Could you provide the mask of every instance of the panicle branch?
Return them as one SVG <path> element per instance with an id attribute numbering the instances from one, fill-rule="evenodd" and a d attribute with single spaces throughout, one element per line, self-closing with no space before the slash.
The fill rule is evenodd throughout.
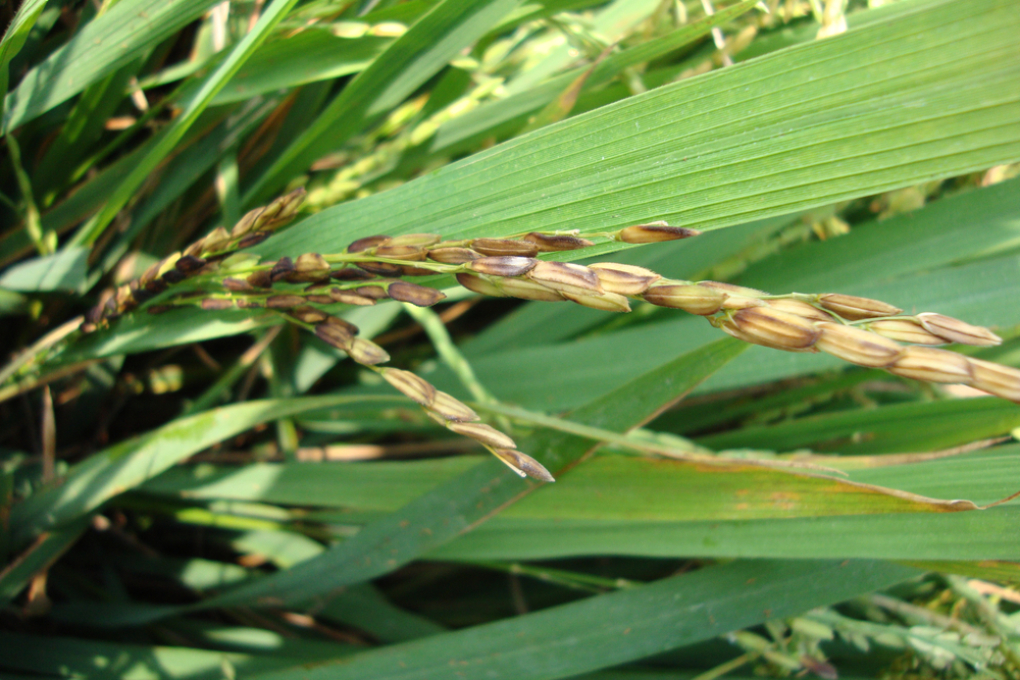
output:
<path id="1" fill-rule="evenodd" d="M 461 285 L 481 295 L 553 302 L 566 301 L 601 310 L 628 313 L 632 299 L 705 317 L 714 326 L 742 341 L 791 352 L 825 352 L 854 365 L 883 369 L 894 375 L 935 383 L 961 383 L 1020 403 L 1020 371 L 934 347 L 951 343 L 985 346 L 1001 344 L 1001 339 L 988 329 L 935 313 L 904 315 L 901 309 L 882 301 L 837 293 L 772 295 L 762 291 L 720 282 L 671 280 L 643 267 L 607 262 L 587 266 L 537 259 L 540 253 L 581 249 L 595 244 L 578 233 L 528 233 L 518 238 L 480 238 L 445 241 L 437 234 L 378 235 L 357 239 L 340 254 L 307 253 L 266 263 L 238 251 L 265 239 L 294 215 L 304 196 L 300 189 L 248 214 L 229 232 L 221 228 L 150 267 L 139 279 L 118 288 L 87 314 L 80 330 L 89 332 L 184 281 L 204 285 L 204 290 L 186 290 L 147 308 L 152 314 L 175 306 L 196 305 L 204 309 L 263 308 L 280 313 L 381 376 L 391 386 L 420 405 L 431 419 L 456 433 L 474 439 L 520 475 L 555 481 L 539 462 L 518 450 L 512 438 L 484 423 L 471 408 L 411 372 L 380 365 L 391 359 L 383 348 L 359 336 L 357 327 L 320 307 L 337 304 L 368 306 L 387 298 L 427 308 L 446 298 L 442 292 L 403 279 L 432 274 L 454 274 Z M 628 243 L 651 243 L 694 237 L 701 232 L 655 222 L 627 227 L 616 232 L 589 234 Z"/>

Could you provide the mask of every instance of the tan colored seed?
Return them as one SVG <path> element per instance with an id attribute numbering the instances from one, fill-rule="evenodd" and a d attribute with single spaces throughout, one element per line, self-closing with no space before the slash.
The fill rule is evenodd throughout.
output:
<path id="1" fill-rule="evenodd" d="M 184 249 L 183 254 L 184 256 L 199 257 L 202 253 L 204 249 L 204 237 L 194 242 Z"/>
<path id="2" fill-rule="evenodd" d="M 613 263 L 598 263 L 588 266 L 591 270 L 595 271 L 604 291 L 624 295 L 640 295 L 647 291 L 650 285 L 662 278 L 659 274 L 643 267 Z"/>
<path id="3" fill-rule="evenodd" d="M 401 272 L 403 276 L 425 276 L 434 275 L 438 272 L 430 269 L 408 265 L 401 265 Z"/>
<path id="4" fill-rule="evenodd" d="M 234 306 L 234 302 L 228 299 L 210 298 L 202 299 L 201 306 L 202 310 L 219 310 L 231 308 Z"/>
<path id="5" fill-rule="evenodd" d="M 330 269 L 330 265 L 326 261 L 319 253 L 306 253 L 299 256 L 294 264 L 295 271 L 304 273 L 317 272 L 321 273 Z"/>
<path id="6" fill-rule="evenodd" d="M 476 412 L 462 402 L 447 393 L 436 390 L 435 398 L 429 408 L 433 412 L 447 421 L 460 422 L 476 421 L 480 419 Z"/>
<path id="7" fill-rule="evenodd" d="M 482 257 L 482 255 L 468 248 L 454 247 L 432 249 L 428 251 L 428 257 L 434 261 L 446 264 L 462 264 Z"/>
<path id="8" fill-rule="evenodd" d="M 298 188 L 274 200 L 256 217 L 253 227 L 256 231 L 270 231 L 276 229 L 296 213 L 304 199 L 306 192 L 304 188 Z"/>
<path id="9" fill-rule="evenodd" d="M 394 368 L 383 368 L 380 373 L 385 380 L 392 386 L 406 396 L 423 406 L 429 407 L 435 400 L 436 390 L 429 382 L 411 372 Z"/>
<path id="10" fill-rule="evenodd" d="M 351 347 L 354 340 L 354 334 L 345 327 L 336 323 L 323 323 L 317 324 L 315 328 L 315 334 L 323 341 L 332 346 L 345 351 Z"/>
<path id="11" fill-rule="evenodd" d="M 823 322 L 831 322 L 834 320 L 833 316 L 804 301 L 786 298 L 781 298 L 767 301 L 768 306 L 786 312 L 808 319 Z"/>
<path id="12" fill-rule="evenodd" d="M 486 256 L 507 256 L 534 257 L 538 252 L 538 246 L 531 242 L 506 239 L 481 238 L 472 240 L 470 248 Z"/>
<path id="13" fill-rule="evenodd" d="M 376 300 L 387 299 L 388 295 L 386 287 L 377 285 L 368 285 L 355 288 L 354 293 L 361 296 Z"/>
<path id="14" fill-rule="evenodd" d="M 584 248 L 594 245 L 593 242 L 583 238 L 567 235 L 549 234 L 545 234 L 537 232 L 532 232 L 524 236 L 522 240 L 535 244 L 539 252 L 549 252 L 566 251 Z"/>
<path id="15" fill-rule="evenodd" d="M 386 351 L 376 344 L 368 340 L 361 338 L 354 338 L 350 346 L 346 351 L 351 358 L 358 363 L 365 365 L 373 365 L 389 361 L 390 357 Z"/>
<path id="16" fill-rule="evenodd" d="M 462 435 L 472 438 L 485 445 L 497 448 L 505 448 L 514 449 L 516 445 L 512 438 L 484 423 L 458 423 L 454 422 L 447 425 L 450 430 Z"/>
<path id="17" fill-rule="evenodd" d="M 303 322 L 311 324 L 316 324 L 325 321 L 330 315 L 323 311 L 306 305 L 288 310 L 287 314 Z"/>
<path id="18" fill-rule="evenodd" d="M 496 457 L 522 477 L 528 476 L 546 482 L 555 482 L 554 478 L 545 467 L 532 457 L 519 451 L 512 449 L 490 449 Z"/>
<path id="19" fill-rule="evenodd" d="M 329 295 L 325 294 L 309 294 L 305 296 L 306 301 L 311 303 L 327 305 L 336 302 Z"/>
<path id="20" fill-rule="evenodd" d="M 392 245 L 388 244 L 379 246 L 375 249 L 375 256 L 382 258 L 395 259 L 405 261 L 423 261 L 426 257 L 426 251 L 419 247 L 407 245 Z"/>
<path id="21" fill-rule="evenodd" d="M 831 322 L 822 322 L 815 325 L 821 332 L 815 344 L 815 348 L 851 363 L 862 366 L 880 368 L 889 366 L 903 355 L 904 348 L 894 341 L 874 333 L 862 329 Z"/>
<path id="22" fill-rule="evenodd" d="M 893 374 L 927 382 L 944 383 L 970 383 L 974 377 L 968 357 L 948 351 L 934 348 L 917 346 L 904 347 L 904 355 L 886 370 Z"/>
<path id="23" fill-rule="evenodd" d="M 347 304 L 359 306 L 370 306 L 375 304 L 375 300 L 371 298 L 357 294 L 351 291 L 346 291 L 335 287 L 329 290 L 329 296 L 332 301 Z"/>
<path id="24" fill-rule="evenodd" d="M 214 253 L 219 251 L 229 244 L 232 239 L 229 233 L 224 227 L 220 226 L 215 229 L 207 235 L 203 241 L 203 250 L 207 253 Z"/>
<path id="25" fill-rule="evenodd" d="M 562 294 L 543 285 L 525 278 L 501 278 L 494 282 L 502 291 L 506 295 L 519 299 L 554 302 L 563 301 L 564 298 Z"/>
<path id="26" fill-rule="evenodd" d="M 390 297 L 395 300 L 412 304 L 419 307 L 429 307 L 437 303 L 446 298 L 446 295 L 436 289 L 402 281 L 398 281 L 390 284 L 386 289 Z"/>
<path id="27" fill-rule="evenodd" d="M 627 243 L 636 244 L 652 243 L 690 238 L 701 234 L 699 230 L 670 226 L 662 221 L 632 226 L 620 230 L 617 235 L 617 240 Z"/>
<path id="28" fill-rule="evenodd" d="M 725 298 L 725 293 L 697 285 L 672 283 L 668 281 L 652 284 L 642 297 L 646 301 L 658 306 L 680 309 L 692 314 L 706 316 L 713 314 L 719 311 Z"/>
<path id="29" fill-rule="evenodd" d="M 356 266 L 368 272 L 382 276 L 389 277 L 399 276 L 403 274 L 403 268 L 399 265 L 390 263 L 374 262 L 357 262 Z"/>
<path id="30" fill-rule="evenodd" d="M 438 243 L 442 240 L 440 236 L 435 234 L 421 233 L 405 234 L 391 238 L 387 245 L 392 246 L 409 246 L 424 247 L 431 246 Z"/>
<path id="31" fill-rule="evenodd" d="M 391 240 L 389 236 L 381 235 L 375 235 L 362 238 L 355 241 L 350 244 L 347 249 L 347 253 L 356 253 L 365 251 L 387 243 Z"/>
<path id="32" fill-rule="evenodd" d="M 270 279 L 274 282 L 284 279 L 295 271 L 295 265 L 291 258 L 287 257 L 284 257 L 275 262 L 269 272 Z"/>
<path id="33" fill-rule="evenodd" d="M 235 224 L 230 233 L 232 238 L 238 238 L 248 233 L 252 228 L 257 218 L 265 209 L 264 207 L 259 207 L 249 211 Z"/>
<path id="34" fill-rule="evenodd" d="M 722 309 L 739 310 L 751 307 L 762 307 L 767 306 L 766 301 L 756 298 L 747 297 L 738 295 L 726 295 L 722 305 Z"/>
<path id="35" fill-rule="evenodd" d="M 912 319 L 881 319 L 867 323 L 867 328 L 885 337 L 904 342 L 923 345 L 943 345 L 948 343 L 945 339 L 929 332 L 922 327 L 919 321 Z"/>
<path id="36" fill-rule="evenodd" d="M 819 302 L 824 308 L 834 312 L 845 319 L 854 320 L 891 316 L 901 313 L 902 309 L 881 301 L 861 297 L 839 294 L 824 294 L 819 297 Z"/>
<path id="37" fill-rule="evenodd" d="M 289 294 L 270 296 L 266 301 L 266 306 L 273 309 L 287 309 L 299 306 L 304 304 L 305 299 L 301 296 Z"/>
<path id="38" fill-rule="evenodd" d="M 456 276 L 459 284 L 471 291 L 484 295 L 494 297 L 507 297 L 507 293 L 505 293 L 500 289 L 482 277 L 465 273 L 458 273 Z"/>
<path id="39" fill-rule="evenodd" d="M 504 277 L 511 277 L 522 276 L 532 269 L 539 261 L 528 257 L 508 256 L 494 256 L 492 257 L 483 257 L 466 264 L 469 269 L 482 274 Z"/>
<path id="40" fill-rule="evenodd" d="M 813 345 L 820 333 L 813 323 L 801 317 L 765 306 L 745 308 L 734 313 L 732 319 L 737 328 L 757 343 L 783 349 L 804 349 Z"/>
<path id="41" fill-rule="evenodd" d="M 599 310 L 621 313 L 631 312 L 628 298 L 616 293 L 605 292 L 600 294 L 576 294 L 564 292 L 561 294 L 567 299 L 580 305 Z"/>
<path id="42" fill-rule="evenodd" d="M 970 358 L 969 362 L 972 370 L 973 378 L 969 384 L 973 387 L 1012 401 L 1020 403 L 1020 370 L 986 361 Z"/>
<path id="43" fill-rule="evenodd" d="M 253 290 L 252 286 L 248 281 L 231 277 L 226 277 L 221 284 L 227 289 L 236 292 L 245 292 Z"/>
<path id="44" fill-rule="evenodd" d="M 271 274 L 269 270 L 259 270 L 246 277 L 246 281 L 254 287 L 263 289 L 270 288 L 272 284 Z"/>
<path id="45" fill-rule="evenodd" d="M 587 267 L 570 263 L 538 261 L 526 276 L 530 279 L 546 287 L 565 294 L 584 295 L 603 292 L 598 277 L 595 272 Z"/>
<path id="46" fill-rule="evenodd" d="M 976 346 L 992 346 L 1002 344 L 1002 339 L 987 328 L 972 325 L 954 318 L 935 313 L 921 313 L 916 316 L 924 329 L 935 335 L 943 338 L 951 342 Z"/>

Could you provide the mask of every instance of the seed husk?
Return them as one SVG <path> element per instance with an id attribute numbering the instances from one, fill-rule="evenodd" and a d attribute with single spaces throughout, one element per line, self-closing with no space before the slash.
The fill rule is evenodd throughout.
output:
<path id="1" fill-rule="evenodd" d="M 347 304 L 359 306 L 370 306 L 375 304 L 375 300 L 371 298 L 357 294 L 351 291 L 347 291 L 334 287 L 329 292 L 329 296 L 332 301 Z"/>
<path id="2" fill-rule="evenodd" d="M 329 272 L 330 266 L 326 261 L 321 254 L 315 253 L 306 253 L 299 256 L 294 264 L 296 272 L 309 273 L 313 272 L 320 273 Z"/>
<path id="3" fill-rule="evenodd" d="M 309 324 L 316 324 L 325 321 L 330 315 L 323 311 L 307 305 L 304 305 L 288 310 L 287 314 L 292 317 Z"/>
<path id="4" fill-rule="evenodd" d="M 146 269 L 139 279 L 141 285 L 146 287 L 158 278 L 160 268 L 162 263 L 157 261 Z"/>
<path id="5" fill-rule="evenodd" d="M 266 289 L 271 287 L 272 283 L 271 275 L 269 270 L 259 270 L 246 277 L 246 281 L 255 288 Z"/>
<path id="6" fill-rule="evenodd" d="M 391 238 L 387 245 L 390 246 L 406 246 L 427 247 L 439 243 L 442 239 L 441 235 L 425 233 L 416 233 L 397 236 Z"/>
<path id="7" fill-rule="evenodd" d="M 426 257 L 426 252 L 423 248 L 407 245 L 397 245 L 387 244 L 379 246 L 375 249 L 375 253 L 376 257 L 410 261 L 423 261 Z"/>
<path id="8" fill-rule="evenodd" d="M 495 456 L 522 477 L 529 476 L 535 479 L 546 482 L 555 482 L 554 478 L 545 467 L 532 457 L 519 451 L 512 449 L 490 449 Z"/>
<path id="9" fill-rule="evenodd" d="M 584 295 L 603 292 L 599 279 L 595 272 L 587 267 L 570 263 L 537 261 L 535 265 L 525 276 L 530 279 L 546 287 L 565 294 Z"/>
<path id="10" fill-rule="evenodd" d="M 386 277 L 391 277 L 400 276 L 403 272 L 402 266 L 396 264 L 376 262 L 360 262 L 355 265 L 368 272 Z"/>
<path id="11" fill-rule="evenodd" d="M 311 303 L 318 304 L 326 305 L 331 304 L 335 302 L 329 295 L 325 294 L 309 294 L 305 296 L 306 301 Z"/>
<path id="12" fill-rule="evenodd" d="M 206 298 L 201 301 L 200 305 L 203 310 L 220 310 L 234 307 L 234 301 L 229 299 L 215 298 Z"/>
<path id="13" fill-rule="evenodd" d="M 436 289 L 402 281 L 398 281 L 390 284 L 386 289 L 390 297 L 395 300 L 408 303 L 420 307 L 429 307 L 437 303 L 446 298 L 446 295 Z"/>
<path id="14" fill-rule="evenodd" d="M 437 272 L 431 269 L 409 265 L 401 265 L 401 274 L 404 276 L 424 276 L 435 275 Z"/>
<path id="15" fill-rule="evenodd" d="M 241 237 L 237 244 L 237 249 L 243 249 L 255 246 L 267 240 L 272 234 L 268 232 L 251 232 Z"/>
<path id="16" fill-rule="evenodd" d="M 259 207 L 251 210 L 247 213 L 235 224 L 230 233 L 231 238 L 238 238 L 248 233 L 254 224 L 256 219 L 265 209 L 265 207 Z"/>
<path id="17" fill-rule="evenodd" d="M 669 283 L 668 281 L 652 284 L 642 296 L 644 300 L 657 306 L 680 309 L 692 314 L 706 316 L 713 314 L 719 311 L 726 296 L 722 292 L 698 285 Z"/>
<path id="18" fill-rule="evenodd" d="M 894 341 L 874 333 L 862 329 L 831 322 L 822 322 L 815 325 L 821 331 L 814 347 L 822 351 L 854 364 L 869 367 L 882 368 L 890 365 L 903 355 L 904 348 Z"/>
<path id="19" fill-rule="evenodd" d="M 824 308 L 834 312 L 845 319 L 854 320 L 892 316 L 901 313 L 902 309 L 881 301 L 861 297 L 839 294 L 824 294 L 819 296 L 819 302 Z"/>
<path id="20" fill-rule="evenodd" d="M 301 296 L 290 294 L 274 295 L 266 299 L 266 307 L 273 309 L 288 309 L 303 305 L 306 300 Z"/>
<path id="21" fill-rule="evenodd" d="M 389 361 L 390 357 L 384 349 L 371 341 L 361 338 L 354 338 L 350 347 L 345 350 L 355 362 L 365 365 L 373 365 Z"/>
<path id="22" fill-rule="evenodd" d="M 453 422 L 447 425 L 450 430 L 462 435 L 467 436 L 476 440 L 485 445 L 497 448 L 502 448 L 515 449 L 516 445 L 512 438 L 484 423 L 461 423 Z"/>
<path id="23" fill-rule="evenodd" d="M 448 421 L 457 422 L 477 421 L 481 418 L 469 407 L 447 393 L 437 390 L 433 402 L 428 408 L 433 412 Z"/>
<path id="24" fill-rule="evenodd" d="M 231 236 L 224 227 L 220 226 L 215 229 L 207 235 L 203 241 L 203 251 L 209 253 L 214 253 L 221 250 L 231 242 Z"/>
<path id="25" fill-rule="evenodd" d="M 508 295 L 487 280 L 479 276 L 465 273 L 458 273 L 456 276 L 459 284 L 471 291 L 484 295 L 495 297 L 507 297 Z"/>
<path id="26" fill-rule="evenodd" d="M 241 297 L 236 300 L 236 306 L 239 308 L 260 308 L 265 307 L 264 301 L 257 299 Z"/>
<path id="27" fill-rule="evenodd" d="M 952 342 L 975 346 L 994 346 L 1002 343 L 1002 339 L 987 328 L 972 325 L 954 318 L 935 313 L 922 313 L 917 315 L 918 320 L 924 329 L 935 335 Z"/>
<path id="28" fill-rule="evenodd" d="M 203 253 L 205 239 L 203 238 L 194 242 L 185 248 L 183 252 L 183 256 L 199 257 Z"/>
<path id="29" fill-rule="evenodd" d="M 355 288 L 354 292 L 359 295 L 375 300 L 389 299 L 386 287 L 379 285 L 368 285 Z"/>
<path id="30" fill-rule="evenodd" d="M 171 285 L 178 283 L 186 279 L 187 275 L 175 269 L 166 272 L 161 276 L 161 280 L 165 282 L 166 284 Z"/>
<path id="31" fill-rule="evenodd" d="M 483 255 L 500 257 L 507 256 L 534 257 L 539 251 L 538 246 L 534 243 L 526 241 L 519 241 L 510 239 L 481 238 L 472 240 L 470 247 Z"/>
<path id="32" fill-rule="evenodd" d="M 946 340 L 925 330 L 919 321 L 911 319 L 881 319 L 867 323 L 867 328 L 885 337 L 903 342 L 924 345 L 941 345 L 948 344 Z"/>
<path id="33" fill-rule="evenodd" d="M 767 306 L 766 302 L 760 299 L 736 295 L 726 295 L 722 305 L 722 309 L 739 310 L 754 307 L 760 307 Z"/>
<path id="34" fill-rule="evenodd" d="M 1020 370 L 986 361 L 970 358 L 969 362 L 973 373 L 973 379 L 969 384 L 976 388 L 1015 402 L 1020 402 Z"/>
<path id="35" fill-rule="evenodd" d="M 521 299 L 552 302 L 563 301 L 564 298 L 562 294 L 543 285 L 525 278 L 501 278 L 494 282 L 505 294 L 515 298 Z"/>
<path id="36" fill-rule="evenodd" d="M 285 278 L 296 270 L 295 264 L 290 257 L 283 257 L 274 264 L 270 270 L 269 277 L 272 282 L 275 282 Z"/>
<path id="37" fill-rule="evenodd" d="M 783 349 L 804 349 L 812 346 L 818 338 L 820 332 L 813 323 L 801 317 L 765 306 L 745 308 L 734 313 L 732 319 L 736 327 L 756 343 Z"/>
<path id="38" fill-rule="evenodd" d="M 551 252 L 575 250 L 595 245 L 592 241 L 575 236 L 555 234 L 545 234 L 538 232 L 531 232 L 524 236 L 522 240 L 535 244 L 539 252 Z"/>
<path id="39" fill-rule="evenodd" d="M 257 231 L 272 231 L 276 229 L 292 217 L 296 212 L 303 201 L 306 193 L 304 188 L 298 188 L 272 201 L 256 218 L 252 228 Z"/>
<path id="40" fill-rule="evenodd" d="M 253 290 L 252 286 L 248 281 L 231 277 L 226 277 L 222 282 L 225 289 L 236 292 L 248 292 Z"/>
<path id="41" fill-rule="evenodd" d="M 429 407 L 435 400 L 436 390 L 429 382 L 411 372 L 394 368 L 385 368 L 380 371 L 381 376 L 392 386 L 406 396 L 423 406 Z"/>
<path id="42" fill-rule="evenodd" d="M 640 295 L 647 291 L 650 285 L 661 278 L 660 275 L 646 268 L 630 265 L 611 263 L 597 263 L 589 266 L 591 270 L 595 271 L 604 291 L 625 295 Z"/>
<path id="43" fill-rule="evenodd" d="M 428 257 L 434 261 L 446 264 L 461 264 L 478 259 L 483 256 L 475 251 L 467 248 L 455 247 L 439 248 L 428 250 Z"/>
<path id="44" fill-rule="evenodd" d="M 567 299 L 583 306 L 604 311 L 623 313 L 631 311 L 628 299 L 622 295 L 616 293 L 604 292 L 600 294 L 595 293 L 584 295 L 580 295 L 564 292 L 561 294 Z"/>
<path id="45" fill-rule="evenodd" d="M 351 253 L 358 253 L 384 244 L 390 241 L 390 237 L 383 235 L 375 235 L 359 239 L 351 243 L 348 247 L 346 252 Z"/>
<path id="46" fill-rule="evenodd" d="M 353 267 L 344 267 L 331 271 L 330 278 L 339 281 L 362 281 L 374 279 L 376 277 L 369 272 Z"/>
<path id="47" fill-rule="evenodd" d="M 808 319 L 827 323 L 835 321 L 833 316 L 804 301 L 800 300 L 785 298 L 766 301 L 770 307 Z"/>
<path id="48" fill-rule="evenodd" d="M 886 370 L 893 374 L 918 380 L 937 383 L 970 383 L 974 376 L 968 358 L 950 351 L 920 346 L 906 346 L 902 357 Z"/>
<path id="49" fill-rule="evenodd" d="M 617 235 L 618 240 L 626 243 L 637 244 L 651 243 L 683 239 L 701 235 L 700 230 L 670 226 L 661 220 L 651 223 L 631 226 L 620 230 Z"/>
<path id="50" fill-rule="evenodd" d="M 495 256 L 491 257 L 483 257 L 466 264 L 468 268 L 478 273 L 503 277 L 511 277 L 522 276 L 532 269 L 539 261 L 528 257 L 508 256 Z"/>

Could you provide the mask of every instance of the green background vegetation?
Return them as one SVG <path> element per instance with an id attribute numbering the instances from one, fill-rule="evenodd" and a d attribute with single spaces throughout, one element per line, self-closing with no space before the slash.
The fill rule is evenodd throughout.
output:
<path id="1" fill-rule="evenodd" d="M 565 304 L 478 299 L 438 275 L 423 282 L 448 291 L 448 303 L 410 316 L 398 302 L 335 310 L 388 350 L 397 365 L 468 401 L 460 357 L 498 403 L 477 406 L 558 476 L 551 486 L 522 480 L 469 442 L 455 437 L 338 351 L 265 310 L 133 312 L 88 337 L 75 332 L 79 314 L 153 263 L 298 185 L 309 195 L 294 224 L 253 250 L 264 258 L 338 252 L 368 234 L 437 233 L 450 240 L 559 230 L 610 231 L 654 219 L 705 231 L 698 239 L 633 248 L 614 241 L 554 256 L 640 264 L 670 277 L 729 281 L 774 292 L 839 292 L 885 300 L 911 312 L 935 311 L 994 328 L 1007 342 L 966 354 L 1020 367 L 1020 45 L 1020 14 L 1009 0 L 854 2 L 724 2 L 708 17 L 701 3 L 652 0 L 427 0 L 395 1 L 27 0 L 2 6 L 0 162 L 0 350 L 0 666 L 9 677 L 164 678 L 591 678 L 621 680 L 767 675 L 1007 678 L 1020 671 L 1019 500 L 983 508 L 1020 490 L 1020 406 L 849 367 L 824 354 L 790 354 L 739 344 L 695 317 L 645 304 L 623 316 Z M 716 458 L 696 465 L 677 457 L 705 448 Z"/>

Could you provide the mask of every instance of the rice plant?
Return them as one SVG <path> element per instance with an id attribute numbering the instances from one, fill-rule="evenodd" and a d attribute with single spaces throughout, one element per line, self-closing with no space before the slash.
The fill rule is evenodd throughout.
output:
<path id="1" fill-rule="evenodd" d="M 88 2 L 25 0 L 0 7 L 3 159 L 0 165 L 0 309 L 7 320 L 0 373 L 1 668 L 12 677 L 537 678 L 639 679 L 749 677 L 1013 678 L 1020 670 L 1019 511 L 1020 325 L 1017 230 L 1020 226 L 1020 14 L 1005 0 L 810 1 L 518 0 L 99 0 Z"/>

